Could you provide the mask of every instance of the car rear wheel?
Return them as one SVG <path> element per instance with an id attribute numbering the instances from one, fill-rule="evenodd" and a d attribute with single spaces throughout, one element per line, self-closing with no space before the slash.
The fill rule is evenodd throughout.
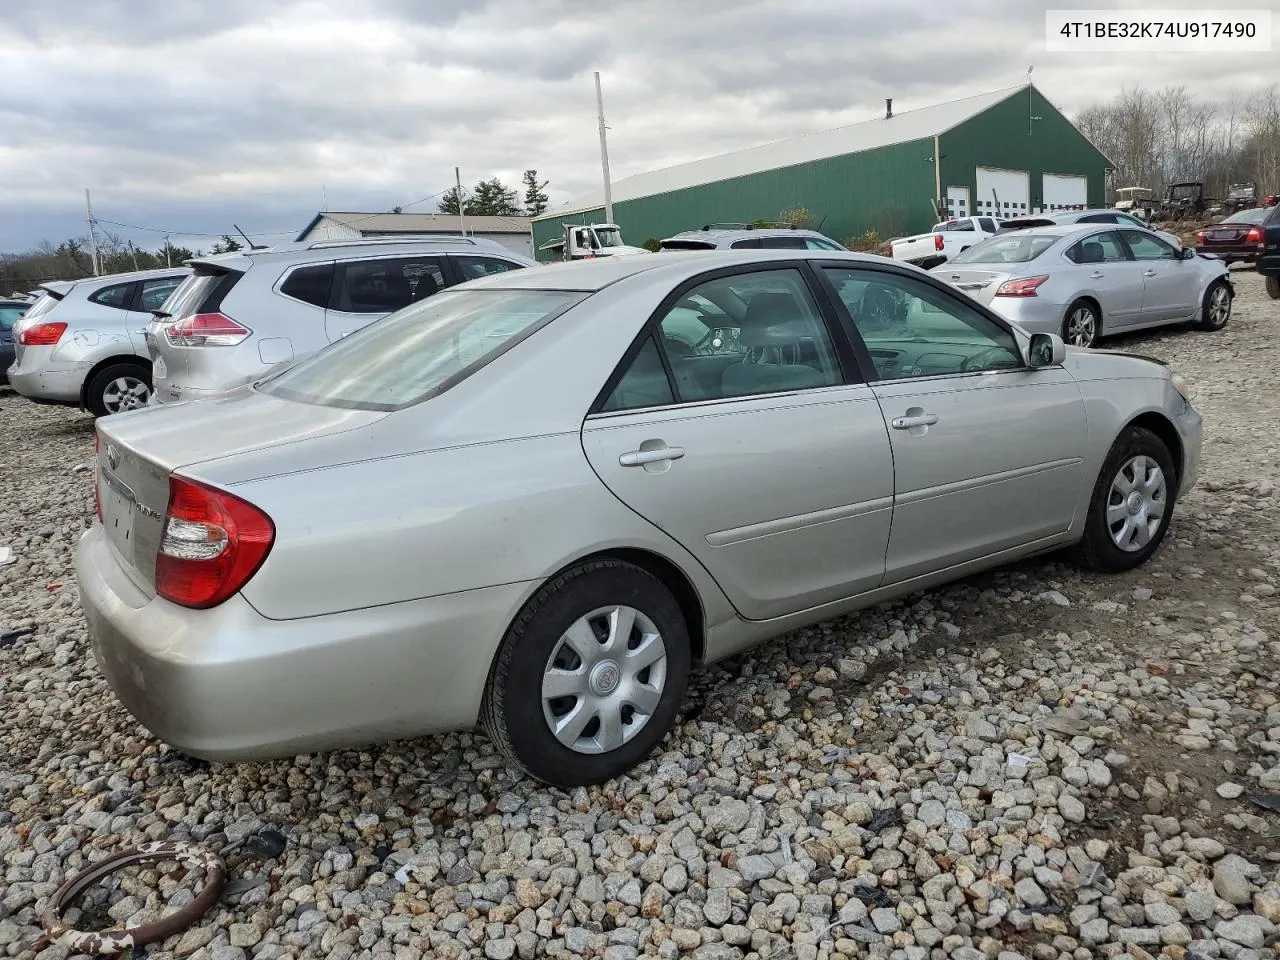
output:
<path id="1" fill-rule="evenodd" d="M 104 416 L 146 406 L 151 392 L 151 371 L 143 364 L 122 362 L 109 365 L 98 372 L 88 384 L 85 397 L 85 407 L 96 416 Z"/>
<path id="2" fill-rule="evenodd" d="M 1268 276 L 1266 279 L 1266 290 L 1271 299 L 1280 299 L 1280 276 Z"/>
<path id="3" fill-rule="evenodd" d="M 1087 300 L 1077 300 L 1071 304 L 1066 313 L 1063 324 L 1063 340 L 1069 345 L 1085 348 L 1092 347 L 1101 335 L 1101 320 L 1098 309 Z"/>
<path id="4" fill-rule="evenodd" d="M 1230 318 L 1232 310 L 1232 298 L 1230 289 L 1225 282 L 1220 280 L 1215 282 L 1206 290 L 1202 304 L 1201 319 L 1198 325 L 1201 330 L 1216 331 L 1223 329 L 1227 324 Z"/>
<path id="5" fill-rule="evenodd" d="M 1159 547 L 1171 522 L 1177 486 L 1176 468 L 1167 446 L 1158 436 L 1144 428 L 1132 426 L 1125 429 L 1115 441 L 1099 474 L 1093 490 L 1083 538 L 1077 550 L 1084 565 L 1103 572 L 1119 572 L 1132 569 L 1144 563 Z"/>
<path id="6" fill-rule="evenodd" d="M 646 758 L 668 733 L 685 693 L 691 661 L 688 629 L 678 602 L 661 582 L 638 566 L 615 560 L 598 560 L 575 566 L 543 586 L 525 606 L 503 639 L 490 674 L 482 706 L 482 724 L 502 753 L 535 779 L 563 788 L 599 783 L 624 773 Z"/>

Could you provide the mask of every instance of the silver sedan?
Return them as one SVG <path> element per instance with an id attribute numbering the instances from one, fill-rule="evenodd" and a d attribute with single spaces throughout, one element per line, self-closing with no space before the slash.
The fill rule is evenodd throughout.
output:
<path id="1" fill-rule="evenodd" d="M 483 724 L 499 749 L 537 779 L 565 787 L 620 775 L 652 753 L 675 722 L 691 669 L 793 629 L 1023 557 L 1067 547 L 1093 569 L 1123 571 L 1147 561 L 1166 535 L 1177 499 L 1195 480 L 1202 428 L 1182 380 L 1157 361 L 1067 348 L 1055 334 L 1030 335 L 917 268 L 845 252 L 786 250 L 612 258 L 503 274 L 458 286 L 355 332 L 312 357 L 224 397 L 124 414 L 98 421 L 98 517 L 76 551 L 81 595 L 97 662 L 121 701 L 155 735 L 188 754 L 215 760 L 267 758 Z"/>
<path id="2" fill-rule="evenodd" d="M 932 270 L 939 277 L 1032 332 L 1057 333 L 1073 346 L 1090 347 L 1104 336 L 1166 325 L 1192 324 L 1205 331 L 1221 330 L 1230 320 L 1234 291 L 1225 261 L 1197 255 L 1194 249 L 1175 247 L 1162 236 L 1144 229 L 1091 224 L 1036 227 L 986 239 Z"/>

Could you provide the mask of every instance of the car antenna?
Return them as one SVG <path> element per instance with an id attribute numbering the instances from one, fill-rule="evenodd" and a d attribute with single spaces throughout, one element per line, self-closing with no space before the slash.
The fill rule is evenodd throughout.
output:
<path id="1" fill-rule="evenodd" d="M 249 236 L 236 225 L 233 222 L 233 227 L 246 242 L 251 250 L 262 249 L 267 249 L 266 245 L 256 245 L 250 240 Z"/>

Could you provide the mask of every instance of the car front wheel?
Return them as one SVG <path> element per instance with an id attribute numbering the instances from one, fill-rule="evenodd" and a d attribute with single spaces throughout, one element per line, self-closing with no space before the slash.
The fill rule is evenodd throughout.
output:
<path id="1" fill-rule="evenodd" d="M 604 558 L 571 568 L 543 586 L 526 605 L 503 639 L 491 671 L 482 706 L 482 724 L 500 750 L 532 777 L 562 789 L 599 783 L 625 773 L 650 754 L 668 733 L 684 695 L 691 663 L 688 629 L 678 602 L 660 581 L 634 564 Z"/>
<path id="2" fill-rule="evenodd" d="M 1230 318 L 1232 310 L 1232 298 L 1230 290 L 1225 282 L 1217 280 L 1206 290 L 1202 303 L 1201 319 L 1199 325 L 1200 330 L 1217 331 L 1223 329 L 1227 324 Z"/>
<path id="3" fill-rule="evenodd" d="M 1091 497 L 1083 538 L 1077 550 L 1084 565 L 1103 572 L 1119 572 L 1132 569 L 1144 563 L 1159 547 L 1171 523 L 1177 487 L 1176 467 L 1166 444 L 1156 435 L 1143 427 L 1129 426 L 1116 439 L 1097 478 Z"/>

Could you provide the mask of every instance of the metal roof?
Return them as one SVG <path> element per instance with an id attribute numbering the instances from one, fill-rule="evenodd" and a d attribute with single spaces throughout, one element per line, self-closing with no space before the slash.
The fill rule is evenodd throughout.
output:
<path id="1" fill-rule="evenodd" d="M 375 213 L 320 211 L 299 235 L 297 240 L 302 241 L 324 218 L 357 230 L 366 235 L 380 235 L 404 233 L 459 233 L 459 217 L 453 214 L 391 213 Z M 528 234 L 531 230 L 530 218 L 515 216 L 468 216 L 463 218 L 468 233 Z"/>
<path id="2" fill-rule="evenodd" d="M 1016 93 L 1027 89 L 1026 84 L 1015 86 L 923 108 L 895 113 L 888 119 L 882 116 L 857 123 L 672 166 L 620 179 L 612 184 L 612 201 L 616 203 L 766 171 L 940 135 Z M 561 207 L 545 212 L 539 219 L 557 217 L 603 207 L 603 188 L 578 197 Z"/>

